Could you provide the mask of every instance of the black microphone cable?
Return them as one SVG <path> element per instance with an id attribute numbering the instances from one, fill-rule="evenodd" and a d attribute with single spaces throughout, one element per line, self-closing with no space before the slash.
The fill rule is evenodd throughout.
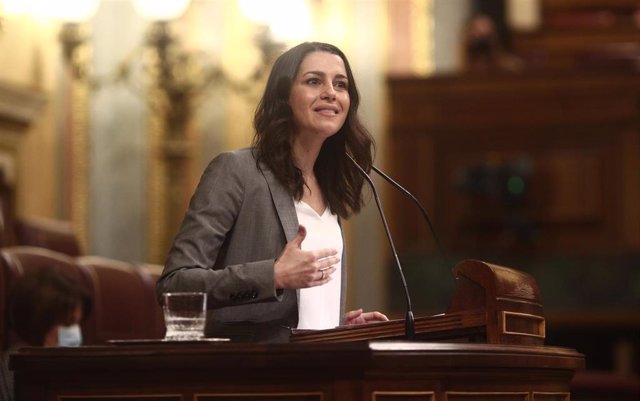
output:
<path id="1" fill-rule="evenodd" d="M 390 245 L 403 286 L 407 307 L 405 319 L 405 338 L 408 340 L 413 340 L 415 333 L 415 321 L 412 309 L 411 301 L 407 283 L 399 259 L 395 246 L 393 242 L 389 228 L 377 190 L 371 178 L 347 152 L 347 156 L 371 186 L 376 203 L 385 231 L 388 241 Z"/>

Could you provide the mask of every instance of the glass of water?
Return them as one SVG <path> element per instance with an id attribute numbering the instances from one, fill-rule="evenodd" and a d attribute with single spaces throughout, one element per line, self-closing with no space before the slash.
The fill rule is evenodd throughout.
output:
<path id="1" fill-rule="evenodd" d="M 204 338 L 204 333 L 206 317 L 206 308 L 207 294 L 203 292 L 174 292 L 163 294 L 163 309 L 166 329 L 165 340 L 180 341 L 198 340 Z"/>

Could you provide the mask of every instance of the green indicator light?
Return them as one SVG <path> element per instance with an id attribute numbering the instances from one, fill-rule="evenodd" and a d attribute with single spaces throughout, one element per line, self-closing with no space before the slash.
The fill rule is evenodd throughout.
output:
<path id="1" fill-rule="evenodd" d="M 523 193 L 524 192 L 525 184 L 523 178 L 519 176 L 511 176 L 508 180 L 507 184 L 507 188 L 509 193 L 515 195 L 519 195 Z"/>

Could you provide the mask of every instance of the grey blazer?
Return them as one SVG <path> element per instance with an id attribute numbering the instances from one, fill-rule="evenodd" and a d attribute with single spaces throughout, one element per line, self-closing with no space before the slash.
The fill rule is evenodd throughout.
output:
<path id="1" fill-rule="evenodd" d="M 274 261 L 286 244 L 295 237 L 299 226 L 292 197 L 265 166 L 258 167 L 251 148 L 221 154 L 214 158 L 205 170 L 193 195 L 181 226 L 170 251 L 162 274 L 157 283 L 156 289 L 159 299 L 164 292 L 181 291 L 202 291 L 208 293 L 207 337 L 224 336 L 237 340 L 276 342 L 288 341 L 291 328 L 298 326 L 297 290 L 276 290 L 274 283 Z M 341 316 L 345 315 L 346 259 L 343 251 L 342 262 Z"/>

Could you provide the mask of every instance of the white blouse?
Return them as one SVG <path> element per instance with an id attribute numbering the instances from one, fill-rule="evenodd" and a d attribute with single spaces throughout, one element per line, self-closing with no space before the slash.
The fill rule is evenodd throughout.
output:
<path id="1" fill-rule="evenodd" d="M 332 280 L 323 285 L 298 290 L 298 312 L 299 316 L 298 329 L 326 329 L 333 328 L 339 325 L 341 320 L 340 309 L 342 265 L 341 261 L 333 266 L 337 268 L 331 276 Z M 306 251 L 327 248 L 333 248 L 337 250 L 338 257 L 342 257 L 343 244 L 342 235 L 337 216 L 331 213 L 328 206 L 321 216 L 310 206 L 303 201 L 294 201 L 299 224 L 303 225 L 306 229 L 307 234 L 301 245 L 301 249 Z"/>

